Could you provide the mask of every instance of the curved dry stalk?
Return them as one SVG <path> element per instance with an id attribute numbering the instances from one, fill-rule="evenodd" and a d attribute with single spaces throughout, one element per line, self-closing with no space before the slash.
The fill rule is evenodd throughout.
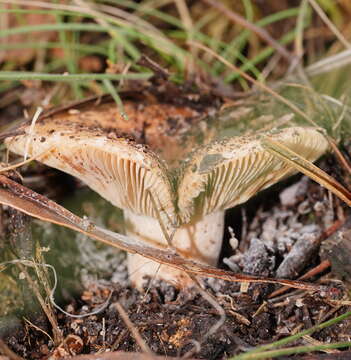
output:
<path id="1" fill-rule="evenodd" d="M 286 105 L 297 114 L 307 121 L 309 123 L 317 128 L 319 128 L 318 124 L 317 124 L 304 113 L 304 112 L 291 102 L 263 83 L 259 82 L 236 66 L 232 64 L 214 51 L 206 46 L 197 42 L 191 41 L 193 45 L 209 53 L 220 61 L 229 68 L 247 80 L 251 83 L 255 85 L 262 90 L 268 93 L 282 103 Z"/>
<path id="2" fill-rule="evenodd" d="M 305 72 L 310 76 L 315 76 L 320 75 L 350 64 L 351 60 L 351 49 L 347 47 L 347 49 L 340 52 L 336 54 L 326 57 L 322 58 L 322 59 L 315 62 L 305 68 Z"/>
<path id="3" fill-rule="evenodd" d="M 206 3 L 220 12 L 226 16 L 232 21 L 239 24 L 245 28 L 253 32 L 258 36 L 265 41 L 271 46 L 290 63 L 295 61 L 295 56 L 290 53 L 274 39 L 272 38 L 266 30 L 251 23 L 244 18 L 238 14 L 225 7 L 221 2 L 213 0 L 201 0 Z"/>
<path id="4" fill-rule="evenodd" d="M 52 327 L 53 335 L 55 341 L 55 345 L 62 343 L 63 339 L 63 335 L 61 330 L 59 328 L 58 323 L 52 308 L 49 304 L 47 304 L 45 300 L 42 296 L 38 285 L 31 277 L 25 267 L 21 262 L 18 262 L 17 265 L 25 276 L 26 280 L 28 281 L 29 285 L 36 297 L 42 308 L 50 323 Z"/>
<path id="5" fill-rule="evenodd" d="M 58 284 L 58 277 L 55 269 L 52 265 L 45 263 L 36 263 L 35 261 L 23 259 L 15 259 L 0 263 L 0 272 L 6 269 L 7 265 L 16 265 L 22 269 L 25 267 L 30 267 L 35 268 L 37 275 L 45 290 L 48 295 L 51 305 L 64 314 L 69 317 L 79 319 L 95 315 L 101 312 L 108 306 L 114 291 L 110 291 L 110 292 L 105 302 L 98 308 L 88 313 L 82 314 L 72 314 L 66 311 L 60 306 L 56 303 L 55 298 L 55 294 Z M 51 270 L 53 275 L 53 286 L 50 288 L 46 280 L 38 270 L 39 267 L 45 268 Z M 61 343 L 62 339 L 58 342 Z M 43 330 L 39 329 L 42 331 L 46 334 Z M 26 276 L 29 275 L 27 272 Z"/>
<path id="6" fill-rule="evenodd" d="M 299 171 L 306 175 L 315 181 L 329 190 L 338 197 L 342 200 L 349 206 L 351 206 L 351 192 L 343 186 L 332 177 L 316 166 L 309 161 L 303 158 L 299 155 L 285 146 L 275 141 L 268 138 L 269 137 L 264 137 L 261 141 L 263 146 L 271 153 L 276 156 L 282 159 Z"/>
<path id="7" fill-rule="evenodd" d="M 339 41 L 347 48 L 351 48 L 351 44 L 350 43 L 338 29 L 328 17 L 318 3 L 314 0 L 307 0 L 322 20 L 329 28 L 334 34 Z"/>
<path id="8" fill-rule="evenodd" d="M 145 354 L 153 355 L 153 353 L 149 346 L 146 343 L 140 334 L 138 330 L 133 324 L 129 318 L 128 315 L 120 303 L 117 301 L 114 305 L 120 316 L 132 334 L 137 343 L 142 350 Z M 149 358 L 152 359 L 153 357 Z"/>
<path id="9" fill-rule="evenodd" d="M 41 159 L 50 153 L 55 147 L 54 146 L 50 148 L 37 155 L 31 157 L 23 161 L 1 168 L 0 166 L 0 173 L 4 173 L 22 166 L 27 164 L 33 161 L 33 160 L 37 160 Z"/>
<path id="10" fill-rule="evenodd" d="M 61 206 L 41 195 L 13 181 L 0 174 L 0 203 L 9 206 L 13 207 L 31 216 L 72 229 L 111 246 L 113 246 L 134 254 L 139 254 L 156 262 L 202 277 L 211 277 L 233 282 L 262 283 L 269 283 L 280 284 L 309 291 L 324 291 L 326 287 L 313 284 L 290 280 L 269 278 L 258 276 L 253 276 L 238 274 L 188 260 L 167 250 L 152 247 L 132 238 L 99 227 L 86 220 L 80 218 Z"/>
<path id="11" fill-rule="evenodd" d="M 0 339 L 0 348 L 1 354 L 5 355 L 4 359 L 19 360 L 23 360 L 25 359 L 21 357 L 12 351 L 2 339 Z M 3 358 L 2 355 L 1 358 Z"/>
<path id="12" fill-rule="evenodd" d="M 210 294 L 209 293 L 209 292 L 202 288 L 202 287 L 199 281 L 195 276 L 191 275 L 190 275 L 194 282 L 196 283 L 198 290 L 203 298 L 211 304 L 209 305 L 213 306 L 213 308 L 217 310 L 218 314 L 220 315 L 220 319 L 210 328 L 205 337 L 205 339 L 216 333 L 217 330 L 224 324 L 226 317 L 225 311 L 215 298 L 215 297 Z"/>
<path id="13" fill-rule="evenodd" d="M 345 158 L 337 146 L 334 140 L 328 137 L 328 139 L 329 143 L 337 158 L 340 163 L 349 174 L 351 175 L 351 165 Z"/>

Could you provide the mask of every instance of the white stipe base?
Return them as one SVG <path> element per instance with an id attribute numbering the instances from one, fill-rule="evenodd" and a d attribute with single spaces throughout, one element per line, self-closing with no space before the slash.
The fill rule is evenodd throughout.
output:
<path id="1" fill-rule="evenodd" d="M 202 217 L 195 217 L 188 223 L 178 228 L 174 236 L 172 243 L 179 254 L 184 257 L 204 264 L 213 265 L 217 264 L 219 255 L 221 250 L 224 226 L 224 211 L 219 211 Z M 178 287 L 184 287 L 191 286 L 192 280 L 183 271 L 164 265 L 162 265 L 149 259 L 136 254 L 128 254 L 128 267 L 130 279 L 133 285 L 140 289 L 142 288 L 146 276 L 157 279 L 161 279 L 170 283 Z M 167 243 L 157 219 L 146 216 L 136 215 L 126 210 L 124 213 L 126 228 L 126 234 L 146 243 L 151 246 L 167 248 Z"/>

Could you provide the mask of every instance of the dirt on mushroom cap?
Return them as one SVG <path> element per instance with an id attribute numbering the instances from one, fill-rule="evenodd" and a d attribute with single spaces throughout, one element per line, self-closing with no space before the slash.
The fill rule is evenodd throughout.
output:
<path id="1" fill-rule="evenodd" d="M 157 206 L 161 210 L 165 224 L 171 224 L 186 223 L 195 212 L 205 215 L 217 210 L 224 210 L 246 201 L 258 191 L 267 187 L 293 171 L 290 167 L 265 151 L 256 135 L 238 137 L 230 132 L 230 123 L 246 123 L 240 133 L 252 123 L 257 127 L 260 123 L 265 124 L 267 120 L 266 116 L 253 117 L 257 110 L 244 111 L 242 105 L 229 109 L 229 120 L 211 105 L 200 107 L 190 101 L 183 103 L 168 101 L 164 102 L 155 95 L 146 92 L 142 94 L 124 94 L 123 112 L 112 101 L 88 102 L 43 116 L 36 125 L 33 134 L 29 133 L 30 128 L 26 128 L 27 135 L 20 135 L 7 141 L 11 150 L 20 154 L 24 154 L 25 144 L 30 142 L 31 155 L 36 155 L 54 145 L 55 150 L 45 158 L 45 163 L 79 177 L 101 195 L 120 208 L 129 209 L 137 214 L 157 217 Z M 291 127 L 273 133 L 261 132 L 289 144 L 309 160 L 313 161 L 323 154 L 327 148 L 326 141 L 318 131 L 312 128 L 297 128 Z M 278 120 L 290 124 L 293 117 L 292 113 L 282 113 Z M 225 191 L 221 182 L 227 183 Z"/>

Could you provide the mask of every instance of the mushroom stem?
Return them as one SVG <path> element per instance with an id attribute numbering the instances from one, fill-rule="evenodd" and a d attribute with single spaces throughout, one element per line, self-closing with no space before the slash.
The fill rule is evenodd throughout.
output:
<path id="1" fill-rule="evenodd" d="M 218 211 L 204 216 L 194 215 L 189 223 L 182 225 L 177 229 L 172 240 L 172 243 L 180 255 L 184 257 L 204 264 L 213 265 L 217 264 L 220 253 L 222 242 L 224 226 L 224 211 Z M 128 268 L 132 284 L 141 289 L 146 277 L 161 279 L 180 287 L 186 287 L 192 285 L 192 280 L 182 271 L 165 265 L 161 265 L 137 254 L 128 254 Z M 147 216 L 137 215 L 129 211 L 124 212 L 127 235 L 134 237 L 153 246 L 161 248 L 167 248 L 167 243 L 157 219 Z"/>

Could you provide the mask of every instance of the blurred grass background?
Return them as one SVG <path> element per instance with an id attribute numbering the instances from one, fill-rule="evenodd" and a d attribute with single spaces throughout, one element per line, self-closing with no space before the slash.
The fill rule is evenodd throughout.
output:
<path id="1" fill-rule="evenodd" d="M 52 1 L 0 0 L 0 109 L 19 99 L 24 105 L 47 106 L 106 92 L 111 92 L 111 82 L 123 78 L 118 86 L 129 78 L 145 79 L 151 75 L 150 70 L 140 65 L 139 61 L 144 54 L 170 72 L 172 80 L 182 83 L 189 81 L 203 88 L 210 87 L 229 97 L 241 91 L 247 91 L 253 86 L 231 70 L 209 52 L 198 48 L 195 43 L 202 44 L 262 82 L 280 79 L 298 64 L 305 68 L 323 58 L 335 55 L 349 48 L 351 5 L 348 0 L 305 0 L 301 1 L 289 0 L 257 0 L 223 1 L 149 0 L 136 1 L 122 0 L 58 0 Z M 328 88 L 340 88 L 340 76 L 334 76 Z M 274 41 L 273 45 L 264 39 L 262 31 Z M 234 14 L 248 23 L 232 20 Z M 322 13 L 331 23 L 324 22 Z M 325 84 L 324 78 L 319 84 Z"/>
<path id="2" fill-rule="evenodd" d="M 146 56 L 170 74 L 170 79 L 179 84 L 185 84 L 218 94 L 227 99 L 234 99 L 255 89 L 254 85 L 224 64 L 219 57 L 236 66 L 261 83 L 274 84 L 281 79 L 300 82 L 316 89 L 319 94 L 325 94 L 342 105 L 348 102 L 349 94 L 348 65 L 351 61 L 351 2 L 347 0 L 191 0 L 51 0 L 0 0 L 0 126 L 14 119 L 31 116 L 39 107 L 46 108 L 90 96 L 109 92 L 118 103 L 118 91 L 126 86 L 130 79 L 145 81 L 154 74 L 142 59 Z M 20 300 L 13 277 L 0 272 L 0 292 L 8 294 L 7 301 Z M 19 305 L 2 302 L 2 313 Z M 200 48 L 198 44 L 211 50 Z"/>

